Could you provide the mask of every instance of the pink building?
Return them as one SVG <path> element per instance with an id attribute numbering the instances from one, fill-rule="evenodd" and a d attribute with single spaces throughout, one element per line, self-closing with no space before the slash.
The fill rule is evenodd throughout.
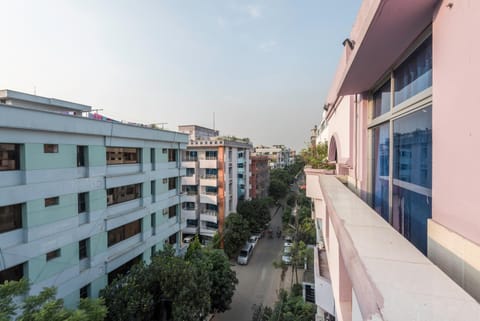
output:
<path id="1" fill-rule="evenodd" d="M 480 43 L 473 36 L 480 27 L 480 1 L 454 0 L 364 0 L 349 38 L 344 41 L 345 48 L 326 102 L 325 123 L 329 146 L 329 160 L 337 164 L 336 176 L 322 174 L 321 170 L 307 169 L 307 195 L 314 200 L 319 242 L 315 257 L 319 267 L 316 271 L 316 298 L 320 313 L 326 312 L 342 320 L 480 320 L 480 210 L 478 181 L 480 175 L 471 164 L 480 158 L 480 126 L 476 125 L 480 114 L 478 99 L 475 94 L 480 67 Z M 322 272 L 328 260 L 329 272 Z"/>

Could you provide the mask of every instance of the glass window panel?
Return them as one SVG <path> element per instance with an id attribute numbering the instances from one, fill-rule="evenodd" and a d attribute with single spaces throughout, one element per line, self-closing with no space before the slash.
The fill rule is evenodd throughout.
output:
<path id="1" fill-rule="evenodd" d="M 419 48 L 411 55 L 394 71 L 395 87 L 395 94 L 394 103 L 397 105 L 411 97 L 432 86 L 432 39 L 431 36 L 425 40 Z"/>
<path id="2" fill-rule="evenodd" d="M 393 178 L 431 189 L 432 173 L 432 108 L 430 106 L 394 121 L 393 126 L 394 137 L 393 170 Z"/>
<path id="3" fill-rule="evenodd" d="M 375 118 L 389 111 L 390 110 L 391 98 L 391 83 L 389 79 L 380 89 L 379 89 L 373 94 L 374 108 L 373 117 Z"/>
<path id="4" fill-rule="evenodd" d="M 432 201 L 431 192 L 432 170 L 432 108 L 430 106 L 394 121 L 393 126 L 394 135 L 393 158 L 393 177 L 392 212 L 393 226 L 421 251 L 426 255 L 427 249 L 427 220 L 431 217 Z"/>
<path id="5" fill-rule="evenodd" d="M 372 199 L 373 203 L 373 208 L 387 221 L 389 221 L 389 123 L 386 123 L 373 129 L 373 175 L 374 173 L 373 182 L 373 195 Z"/>

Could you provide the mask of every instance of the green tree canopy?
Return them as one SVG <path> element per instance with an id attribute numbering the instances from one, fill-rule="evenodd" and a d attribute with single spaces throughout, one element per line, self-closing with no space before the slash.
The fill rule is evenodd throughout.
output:
<path id="1" fill-rule="evenodd" d="M 249 224 L 247 220 L 243 218 L 240 214 L 236 213 L 230 213 L 225 221 L 224 242 L 224 249 L 227 256 L 231 258 L 235 257 L 238 252 L 241 248 L 247 241 L 250 234 L 249 229 Z"/>
<path id="2" fill-rule="evenodd" d="M 284 182 L 280 180 L 276 179 L 271 179 L 269 189 L 269 195 L 275 199 L 275 200 L 279 200 L 283 198 L 287 195 L 288 191 L 288 185 Z"/>
<path id="3" fill-rule="evenodd" d="M 260 199 L 250 200 L 242 201 L 238 204 L 237 209 L 237 213 L 241 215 L 242 217 L 248 221 L 250 233 L 258 232 L 264 229 L 265 224 L 267 224 L 270 220 L 270 211 L 268 205 L 268 201 Z"/>
<path id="4" fill-rule="evenodd" d="M 56 298 L 56 288 L 53 287 L 45 288 L 37 295 L 27 296 L 19 306 L 13 298 L 20 295 L 26 295 L 29 287 L 26 280 L 6 282 L 0 285 L 0 321 L 10 321 L 15 315 L 15 311 L 21 311 L 16 320 L 20 321 L 99 321 L 104 320 L 107 310 L 102 299 L 81 299 L 77 310 L 64 308 L 63 300 Z"/>

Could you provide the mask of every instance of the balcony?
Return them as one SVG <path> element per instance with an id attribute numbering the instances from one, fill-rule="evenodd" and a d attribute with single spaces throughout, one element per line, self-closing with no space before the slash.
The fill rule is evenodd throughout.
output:
<path id="1" fill-rule="evenodd" d="M 199 163 L 199 167 L 202 168 L 207 168 L 216 169 L 217 167 L 217 159 L 215 158 L 210 158 L 206 159 L 200 159 Z"/>
<path id="2" fill-rule="evenodd" d="M 196 202 L 197 200 L 197 198 L 198 192 L 194 191 L 185 191 L 187 192 L 182 192 L 181 197 L 181 201 L 184 202 Z"/>
<path id="3" fill-rule="evenodd" d="M 196 219 L 197 217 L 197 211 L 194 207 L 194 209 L 182 208 L 181 212 L 182 216 L 182 218 L 189 219 Z"/>
<path id="4" fill-rule="evenodd" d="M 313 199 L 316 219 L 321 219 L 321 228 L 324 240 L 334 300 L 336 320 L 469 320 L 480 319 L 480 308 L 478 303 L 378 215 L 378 214 L 346 187 L 334 175 L 324 175 L 321 170 L 305 169 L 307 181 L 307 195 Z M 318 302 L 317 305 L 327 307 L 328 302 Z M 316 277 L 321 273 L 317 270 Z"/>
<path id="5" fill-rule="evenodd" d="M 213 237 L 216 232 L 217 232 L 217 228 L 213 228 L 204 226 L 201 226 L 200 230 L 200 234 L 204 236 L 206 236 Z"/>
<path id="6" fill-rule="evenodd" d="M 217 175 L 202 175 L 200 179 L 200 185 L 205 186 L 217 187 L 218 183 L 217 182 Z"/>
<path id="7" fill-rule="evenodd" d="M 209 192 L 205 192 L 200 194 L 200 202 L 203 203 L 208 204 L 217 205 L 217 193 Z"/>
<path id="8" fill-rule="evenodd" d="M 198 183 L 198 177 L 197 175 L 193 175 L 191 176 L 185 176 L 181 177 L 181 184 L 184 185 L 197 185 Z"/>
<path id="9" fill-rule="evenodd" d="M 200 220 L 202 221 L 206 221 L 216 223 L 218 223 L 218 220 L 217 215 L 218 215 L 217 211 L 202 211 L 200 214 Z"/>

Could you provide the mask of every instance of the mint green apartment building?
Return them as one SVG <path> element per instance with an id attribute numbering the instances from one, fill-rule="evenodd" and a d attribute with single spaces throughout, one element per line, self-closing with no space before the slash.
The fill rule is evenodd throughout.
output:
<path id="1" fill-rule="evenodd" d="M 97 297 L 100 290 L 118 275 L 127 271 L 132 264 L 141 260 L 148 262 L 153 253 L 169 243 L 181 251 L 181 230 L 186 226 L 181 214 L 180 178 L 186 174 L 178 157 L 187 147 L 188 135 L 139 125 L 113 121 L 92 112 L 89 106 L 7 90 L 0 90 L 0 282 L 27 278 L 31 284 L 30 294 L 38 293 L 45 286 L 57 286 L 59 297 L 64 299 L 67 306 L 74 306 L 81 297 Z"/>

